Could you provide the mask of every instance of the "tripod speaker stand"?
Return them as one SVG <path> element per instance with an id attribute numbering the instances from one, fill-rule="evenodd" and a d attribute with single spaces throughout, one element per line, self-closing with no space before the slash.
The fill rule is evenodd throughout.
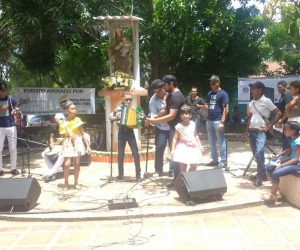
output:
<path id="1" fill-rule="evenodd" d="M 104 179 L 100 178 L 100 180 L 107 180 L 107 182 L 101 185 L 100 188 L 101 188 L 113 182 L 114 180 L 113 176 L 112 175 L 112 158 L 113 152 L 112 154 L 113 146 L 113 124 L 114 120 L 110 120 L 111 124 L 111 132 L 110 143 L 111 141 L 110 150 L 111 148 L 110 155 L 110 176 Z"/>
<path id="2" fill-rule="evenodd" d="M 145 172 L 143 178 L 138 182 L 131 187 L 132 190 L 136 185 L 137 185 L 147 179 L 148 179 L 153 182 L 157 185 L 163 189 L 167 188 L 161 184 L 160 184 L 154 180 L 150 177 L 149 178 L 149 173 L 147 172 L 148 162 L 148 155 L 149 147 L 150 131 L 150 126 L 149 124 L 147 131 L 148 135 L 147 136 L 147 144 L 146 157 L 146 161 Z"/>
<path id="3" fill-rule="evenodd" d="M 29 143 L 31 143 L 39 145 L 45 146 L 47 147 L 48 145 L 34 141 L 17 137 L 10 137 L 15 139 L 23 141 L 25 145 L 27 148 L 27 162 L 28 178 L 31 178 L 30 157 L 30 147 Z M 24 161 L 23 152 L 23 143 L 22 146 L 22 174 L 23 176 L 26 172 Z M 40 175 L 39 173 L 38 175 Z"/>
<path id="4" fill-rule="evenodd" d="M 254 155 L 253 155 L 250 160 L 243 174 L 243 176 L 245 176 L 251 165 L 253 160 L 254 160 L 255 156 L 254 158 Z M 266 144 L 265 143 L 265 148 L 266 148 L 274 155 L 276 155 L 276 153 Z"/>

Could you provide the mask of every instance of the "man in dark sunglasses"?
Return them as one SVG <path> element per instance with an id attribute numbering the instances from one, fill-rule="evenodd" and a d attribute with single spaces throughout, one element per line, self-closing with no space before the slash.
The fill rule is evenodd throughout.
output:
<path id="1" fill-rule="evenodd" d="M 124 159 L 126 142 L 128 142 L 128 144 L 131 149 L 134 159 L 136 174 L 136 180 L 138 183 L 141 179 L 140 173 L 141 173 L 140 163 L 140 159 L 136 138 L 133 130 L 134 129 L 123 126 L 119 126 L 118 137 L 118 173 L 117 180 L 121 181 L 123 180 L 124 172 Z M 125 106 L 131 107 L 132 96 L 129 92 L 125 92 L 123 93 L 122 94 L 122 105 L 118 107 L 111 113 L 109 118 L 111 121 L 118 120 L 121 118 L 121 114 L 124 107 Z"/>
<path id="2" fill-rule="evenodd" d="M 218 166 L 226 169 L 227 164 L 226 159 L 226 143 L 225 139 L 224 126 L 228 112 L 228 107 L 229 99 L 228 95 L 225 91 L 220 88 L 220 78 L 214 74 L 209 80 L 210 86 L 212 90 L 208 93 L 207 98 L 207 103 L 205 107 L 208 109 L 208 116 L 206 121 L 206 125 L 210 147 L 212 160 L 206 166 Z M 219 164 L 218 158 L 218 154 L 216 144 L 216 136 L 220 147 L 220 152 L 221 160 Z"/>

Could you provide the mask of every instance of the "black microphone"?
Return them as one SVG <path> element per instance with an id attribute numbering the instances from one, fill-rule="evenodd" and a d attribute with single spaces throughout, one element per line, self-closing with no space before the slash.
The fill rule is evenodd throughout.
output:
<path id="1" fill-rule="evenodd" d="M 20 111 L 18 107 L 16 107 L 15 110 L 21 115 L 23 115 L 21 111 Z"/>
<path id="2" fill-rule="evenodd" d="M 148 116 L 145 118 L 151 118 L 151 113 L 148 113 Z M 156 125 L 160 125 L 158 126 L 162 125 L 160 123 L 156 123 Z M 152 126 L 155 126 L 155 124 L 149 124 Z"/>

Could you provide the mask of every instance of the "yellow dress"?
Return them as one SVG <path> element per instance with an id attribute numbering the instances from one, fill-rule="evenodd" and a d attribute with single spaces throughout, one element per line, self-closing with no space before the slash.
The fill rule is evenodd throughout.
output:
<path id="1" fill-rule="evenodd" d="M 65 157 L 78 157 L 76 156 L 84 155 L 86 150 L 83 141 L 82 136 L 80 132 L 80 127 L 84 124 L 79 117 L 75 117 L 70 121 L 62 121 L 59 125 L 59 134 L 65 136 L 65 138 L 62 144 L 62 155 Z"/>

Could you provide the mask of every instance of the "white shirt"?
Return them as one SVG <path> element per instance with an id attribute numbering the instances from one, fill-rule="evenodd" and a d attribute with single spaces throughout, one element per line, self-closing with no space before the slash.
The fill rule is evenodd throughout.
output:
<path id="1" fill-rule="evenodd" d="M 266 116 L 264 117 L 269 118 L 271 113 L 276 107 L 272 101 L 268 98 L 263 95 L 259 100 L 252 100 L 249 105 L 249 110 L 252 115 L 250 122 L 249 128 L 252 128 L 261 129 L 261 127 L 265 127 L 266 125 L 261 115 Z M 258 112 L 259 110 L 260 114 Z M 255 108 L 254 106 L 255 104 Z"/>

